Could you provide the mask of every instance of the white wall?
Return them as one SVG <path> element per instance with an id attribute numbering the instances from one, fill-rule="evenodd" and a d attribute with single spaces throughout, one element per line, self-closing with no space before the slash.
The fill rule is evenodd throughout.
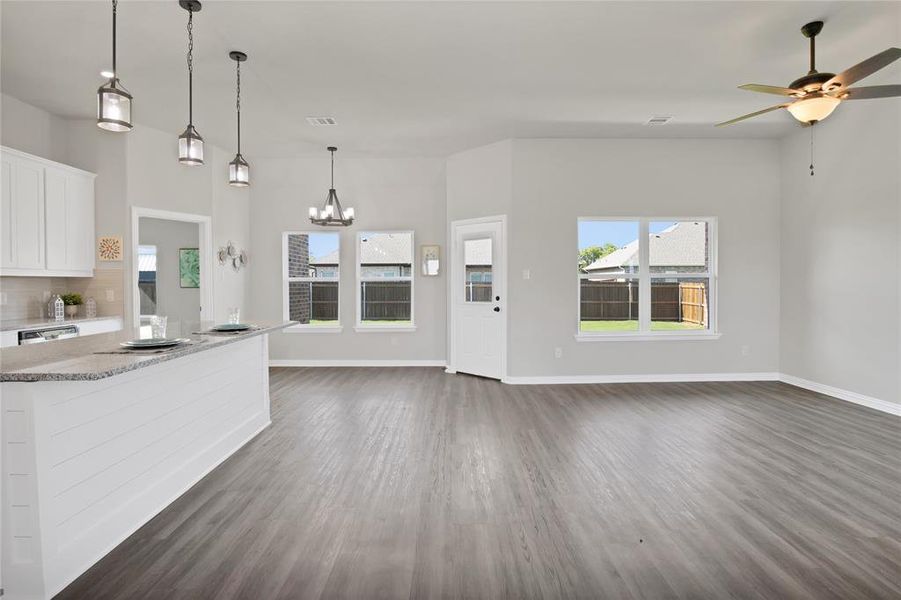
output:
<path id="1" fill-rule="evenodd" d="M 830 119 L 815 127 L 815 177 L 808 175 L 810 132 L 802 131 L 782 141 L 782 337 L 781 341 L 782 371 L 796 377 L 891 402 L 901 402 L 899 330 L 901 326 L 899 239 L 901 235 L 901 134 L 901 112 L 898 101 L 865 101 L 843 103 Z"/>
<path id="2" fill-rule="evenodd" d="M 328 230 L 340 233 L 341 282 L 340 313 L 343 332 L 338 334 L 312 333 L 284 333 L 271 335 L 270 356 L 273 360 L 443 360 L 445 356 L 445 261 L 440 278 L 419 276 L 419 246 L 437 242 L 446 253 L 445 160 L 418 158 L 377 159 L 344 157 L 338 152 L 335 166 L 336 188 L 342 204 L 355 207 L 357 219 L 352 227 Z M 281 235 L 283 231 L 324 231 L 309 223 L 308 206 L 322 206 L 329 187 L 329 156 L 324 150 L 321 157 L 260 160 L 253 165 L 251 236 L 253 240 L 251 281 L 255 314 L 268 319 L 282 319 L 282 272 Z M 355 311 L 355 236 L 360 230 L 414 230 L 415 253 L 414 316 L 418 330 L 408 333 L 359 333 L 354 331 Z"/>
<path id="3" fill-rule="evenodd" d="M 513 377 L 725 373 L 776 373 L 779 365 L 779 145 L 773 141 L 655 140 L 512 140 L 512 182 L 509 202 L 495 200 L 487 210 L 471 200 L 493 180 L 482 161 L 488 156 L 499 169 L 495 182 L 505 180 L 503 147 L 480 148 L 451 157 L 448 164 L 448 218 L 467 218 L 509 209 L 508 374 Z M 719 340 L 580 343 L 575 341 L 577 294 L 577 218 L 592 216 L 718 217 L 719 227 L 719 329 L 723 334 Z M 554 348 L 562 348 L 563 358 L 554 359 Z M 522 270 L 530 270 L 530 280 L 522 279 Z M 505 186 L 494 186 L 495 193 L 504 194 Z"/>
<path id="4" fill-rule="evenodd" d="M 0 94 L 0 139 L 3 145 L 59 162 L 65 162 L 67 155 L 67 132 L 65 120 L 19 100 L 6 94 Z"/>
<path id="5" fill-rule="evenodd" d="M 173 334 L 183 335 L 197 329 L 200 318 L 200 290 L 196 288 L 182 288 L 180 284 L 179 261 L 179 248 L 197 248 L 199 239 L 199 227 L 197 223 L 142 217 L 139 221 L 139 240 L 141 245 L 151 245 L 156 247 L 156 314 L 167 316 Z"/>

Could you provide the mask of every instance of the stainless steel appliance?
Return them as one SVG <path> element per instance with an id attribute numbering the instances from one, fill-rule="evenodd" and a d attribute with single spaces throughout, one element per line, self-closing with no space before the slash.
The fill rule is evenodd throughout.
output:
<path id="1" fill-rule="evenodd" d="M 39 329 L 23 330 L 18 332 L 18 344 L 22 345 L 47 342 L 59 339 L 65 339 L 79 336 L 79 330 L 77 326 L 73 325 L 65 325 L 63 326 L 55 326 Z"/>

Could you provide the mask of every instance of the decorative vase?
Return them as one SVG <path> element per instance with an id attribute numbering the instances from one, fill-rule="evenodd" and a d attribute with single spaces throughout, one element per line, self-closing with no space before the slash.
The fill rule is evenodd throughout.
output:
<path id="1" fill-rule="evenodd" d="M 66 305 L 65 308 L 65 312 L 68 317 L 72 318 L 76 316 L 77 316 L 78 310 L 78 305 Z"/>

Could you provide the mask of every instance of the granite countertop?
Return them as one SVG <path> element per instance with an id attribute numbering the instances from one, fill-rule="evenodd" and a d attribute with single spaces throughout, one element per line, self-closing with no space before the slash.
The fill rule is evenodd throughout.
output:
<path id="1" fill-rule="evenodd" d="M 46 318 L 36 318 L 15 320 L 0 322 L 0 331 L 14 331 L 26 329 L 44 329 L 81 323 L 83 322 L 122 319 L 122 317 L 117 315 L 109 315 L 111 316 L 81 317 L 67 318 L 63 321 L 57 321 Z"/>
<path id="2" fill-rule="evenodd" d="M 121 350 L 120 343 L 138 337 L 135 331 L 130 329 L 109 333 L 53 341 L 48 343 L 9 347 L 0 349 L 0 382 L 73 381 L 82 381 L 102 379 L 144 367 L 236 342 L 247 338 L 266 334 L 293 325 L 292 321 L 275 323 L 250 321 L 258 328 L 237 334 L 192 334 L 179 336 L 190 339 L 192 343 L 159 353 L 114 353 Z M 204 323 L 198 331 L 208 330 L 212 323 Z"/>

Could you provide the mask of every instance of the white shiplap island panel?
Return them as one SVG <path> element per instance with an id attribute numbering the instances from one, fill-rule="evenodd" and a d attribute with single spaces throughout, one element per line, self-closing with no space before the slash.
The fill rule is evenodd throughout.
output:
<path id="1" fill-rule="evenodd" d="M 258 333 L 160 362 L 104 378 L 88 380 L 6 381 L 2 384 L 3 454 L 2 554 L 5 597 L 11 600 L 52 597 L 269 424 L 268 334 Z"/>

